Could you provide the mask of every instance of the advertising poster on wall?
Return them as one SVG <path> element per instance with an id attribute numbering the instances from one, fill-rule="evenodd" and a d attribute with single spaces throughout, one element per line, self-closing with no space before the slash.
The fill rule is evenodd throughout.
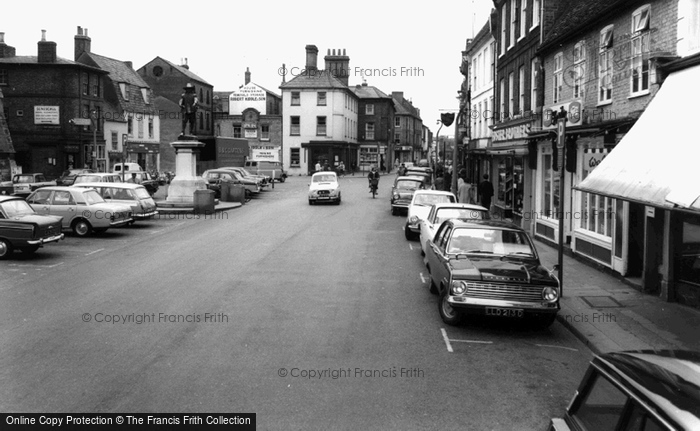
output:
<path id="1" fill-rule="evenodd" d="M 259 111 L 260 115 L 266 115 L 266 91 L 253 83 L 248 83 L 229 95 L 229 115 L 241 115 L 244 110 L 248 108 L 253 108 Z"/>

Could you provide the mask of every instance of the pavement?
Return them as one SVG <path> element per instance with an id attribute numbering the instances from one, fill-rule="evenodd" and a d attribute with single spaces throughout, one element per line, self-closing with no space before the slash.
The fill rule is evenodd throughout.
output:
<path id="1" fill-rule="evenodd" d="M 655 349 L 679 349 L 700 351 L 700 311 L 677 303 L 669 303 L 651 294 L 642 293 L 621 279 L 602 271 L 564 253 L 563 297 L 560 302 L 561 310 L 556 318 L 596 354 L 624 350 Z M 537 240 L 536 246 L 542 263 L 550 269 L 558 261 L 557 248 Z"/>

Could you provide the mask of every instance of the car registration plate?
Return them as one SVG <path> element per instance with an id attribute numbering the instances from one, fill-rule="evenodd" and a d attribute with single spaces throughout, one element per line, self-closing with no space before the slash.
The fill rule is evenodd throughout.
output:
<path id="1" fill-rule="evenodd" d="M 326 200 L 330 198 L 327 196 L 320 196 L 316 199 L 322 200 Z"/>
<path id="2" fill-rule="evenodd" d="M 524 313 L 523 309 L 498 308 L 492 307 L 486 307 L 486 315 L 494 316 L 507 317 L 515 317 L 519 318 L 523 317 Z"/>

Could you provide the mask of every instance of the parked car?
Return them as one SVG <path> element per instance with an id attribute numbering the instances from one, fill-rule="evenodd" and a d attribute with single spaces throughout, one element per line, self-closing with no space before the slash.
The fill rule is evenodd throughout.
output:
<path id="1" fill-rule="evenodd" d="M 88 174 L 80 174 L 76 176 L 74 180 L 74 184 L 87 183 L 102 182 L 119 183 L 123 182 L 120 174 L 110 173 L 90 173 Z M 125 179 L 129 178 L 125 175 Z"/>
<path id="2" fill-rule="evenodd" d="M 143 185 L 128 183 L 112 182 L 96 182 L 94 183 L 80 183 L 73 186 L 96 190 L 105 201 L 109 203 L 126 205 L 130 207 L 134 221 L 139 220 L 143 220 L 154 217 L 158 214 L 156 203 Z"/>
<path id="3" fill-rule="evenodd" d="M 591 362 L 563 417 L 552 419 L 548 429 L 552 431 L 633 430 L 665 431 L 678 430 L 700 430 L 700 352 L 669 350 L 643 350 L 607 353 L 597 356 Z"/>
<path id="4" fill-rule="evenodd" d="M 426 168 L 430 166 L 428 159 L 421 159 L 418 163 L 418 167 L 426 167 Z"/>
<path id="5" fill-rule="evenodd" d="M 12 178 L 14 194 L 18 196 L 27 196 L 33 191 L 46 186 L 55 186 L 57 185 L 55 181 L 48 181 L 43 173 L 28 173 L 24 174 L 15 174 Z"/>
<path id="6" fill-rule="evenodd" d="M 237 172 L 244 178 L 251 180 L 259 181 L 261 187 L 265 187 L 269 185 L 270 178 L 263 175 L 258 175 L 250 173 L 249 171 L 242 167 L 224 167 L 219 169 L 233 170 Z"/>
<path id="7" fill-rule="evenodd" d="M 426 246 L 428 241 L 433 238 L 438 227 L 446 220 L 455 218 L 462 219 L 488 219 L 489 213 L 486 208 L 478 205 L 459 203 L 444 203 L 442 204 L 436 204 L 432 205 L 427 217 L 419 223 L 419 227 L 421 248 L 421 254 L 424 255 Z"/>
<path id="8" fill-rule="evenodd" d="M 398 176 L 394 181 L 391 193 L 391 211 L 392 215 L 397 215 L 399 210 L 407 210 L 408 207 L 416 190 L 420 190 L 425 188 L 424 184 L 422 180 L 414 177 Z"/>
<path id="9" fill-rule="evenodd" d="M 45 215 L 55 215 L 63 217 L 61 226 L 65 230 L 72 229 L 77 236 L 86 236 L 93 232 L 100 233 L 111 227 L 121 226 L 133 221 L 131 210 L 128 205 L 108 203 L 93 189 L 77 187 L 52 186 L 54 187 L 45 187 L 37 190 L 27 197 L 27 201 L 37 213 Z"/>
<path id="10" fill-rule="evenodd" d="M 152 196 L 157 192 L 159 188 L 159 184 L 157 179 L 153 177 L 150 173 L 143 171 L 129 171 L 125 173 L 125 182 L 139 184 L 145 187 L 149 194 Z"/>
<path id="11" fill-rule="evenodd" d="M 425 184 L 425 188 L 429 189 L 433 188 L 433 174 L 430 168 L 412 167 L 405 170 L 404 176 L 411 176 L 421 178 Z"/>
<path id="12" fill-rule="evenodd" d="M 141 166 L 137 163 L 129 162 L 125 163 L 118 163 L 113 166 L 113 170 L 112 171 L 113 173 L 117 173 L 121 175 L 122 171 L 126 172 L 137 171 L 142 171 L 142 170 Z"/>
<path id="13" fill-rule="evenodd" d="M 407 210 L 407 217 L 404 229 L 406 239 L 411 240 L 417 238 L 419 233 L 419 223 L 428 216 L 430 209 L 433 204 L 446 203 L 454 203 L 458 201 L 453 193 L 444 191 L 426 190 L 419 190 L 415 192 Z"/>
<path id="14" fill-rule="evenodd" d="M 430 292 L 439 294 L 438 309 L 443 322 L 450 325 L 458 324 L 465 313 L 512 318 L 530 318 L 539 326 L 546 327 L 552 324 L 559 309 L 560 289 L 558 278 L 541 265 L 535 248 L 526 231 L 516 225 L 502 221 L 449 219 L 442 224 L 425 248 L 425 259 L 430 278 Z"/>
<path id="15" fill-rule="evenodd" d="M 246 160 L 244 167 L 253 174 L 260 175 L 270 178 L 274 175 L 274 181 L 283 182 L 287 179 L 287 173 L 283 169 L 281 162 L 257 160 Z"/>
<path id="16" fill-rule="evenodd" d="M 338 205 L 341 203 L 341 193 L 340 186 L 338 182 L 338 178 L 336 173 L 332 171 L 322 171 L 313 174 L 309 185 L 308 200 L 310 205 L 321 202 L 332 202 Z"/>
<path id="17" fill-rule="evenodd" d="M 91 169 L 71 169 L 63 172 L 61 176 L 57 180 L 57 185 L 62 186 L 69 186 L 73 184 L 77 175 L 81 174 L 85 174 L 94 173 L 95 171 Z"/>
<path id="18" fill-rule="evenodd" d="M 45 244 L 62 240 L 65 236 L 61 232 L 61 217 L 42 215 L 37 214 L 23 198 L 14 196 L 0 196 L 0 260 L 9 257 L 15 249 L 28 253 L 33 253 Z"/>
<path id="19" fill-rule="evenodd" d="M 234 170 L 221 168 L 222 169 L 214 169 L 205 171 L 202 175 L 202 178 L 207 181 L 207 188 L 214 191 L 216 199 L 221 197 L 220 185 L 222 181 L 230 181 L 235 184 L 242 184 L 245 188 L 245 192 L 246 196 L 259 193 L 262 189 L 259 180 L 245 178 L 238 172 Z"/>

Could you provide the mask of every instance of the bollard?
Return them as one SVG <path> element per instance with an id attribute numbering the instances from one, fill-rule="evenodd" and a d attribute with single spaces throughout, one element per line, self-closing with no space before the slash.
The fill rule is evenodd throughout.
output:
<path id="1" fill-rule="evenodd" d="M 273 168 L 272 173 L 272 177 L 271 181 L 272 185 L 272 189 L 274 189 L 275 177 L 275 171 Z"/>

